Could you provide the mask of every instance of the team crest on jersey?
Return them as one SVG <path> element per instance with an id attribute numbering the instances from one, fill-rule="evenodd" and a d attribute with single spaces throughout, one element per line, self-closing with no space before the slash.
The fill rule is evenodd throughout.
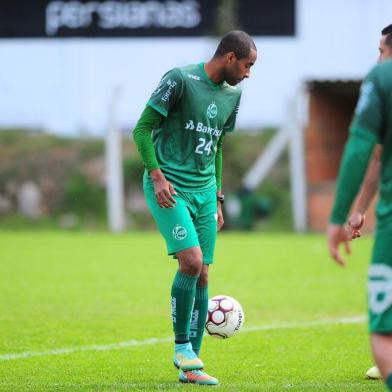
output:
<path id="1" fill-rule="evenodd" d="M 214 101 L 208 106 L 207 111 L 207 117 L 211 119 L 215 118 L 217 116 L 218 110 L 217 106 Z"/>
<path id="2" fill-rule="evenodd" d="M 177 240 L 182 240 L 186 238 L 188 233 L 187 234 L 187 230 L 183 227 L 177 224 L 178 225 L 175 225 L 172 231 L 173 237 Z"/>

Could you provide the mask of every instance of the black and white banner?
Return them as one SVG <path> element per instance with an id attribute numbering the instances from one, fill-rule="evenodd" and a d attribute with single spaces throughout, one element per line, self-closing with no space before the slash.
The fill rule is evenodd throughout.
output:
<path id="1" fill-rule="evenodd" d="M 214 33 L 219 1 L 209 0 L 148 0 L 144 1 L 136 0 L 106 0 L 102 1 L 88 0 L 79 1 L 71 0 L 60 1 L 52 0 L 0 0 L 0 38 L 45 38 L 88 37 L 147 37 L 170 36 L 197 36 L 210 35 Z M 236 19 L 240 28 L 255 36 L 295 36 L 295 0 L 238 0 Z"/>

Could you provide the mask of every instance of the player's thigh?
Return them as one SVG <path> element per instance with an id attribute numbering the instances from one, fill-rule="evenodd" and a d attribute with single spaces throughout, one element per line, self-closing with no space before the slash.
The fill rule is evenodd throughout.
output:
<path id="1" fill-rule="evenodd" d="M 369 323 L 370 332 L 378 333 L 392 333 L 392 247 L 390 243 L 392 236 L 392 229 L 386 229 L 382 230 L 377 230 L 373 251 L 371 263 L 369 267 L 368 284 Z"/>
<path id="2" fill-rule="evenodd" d="M 168 253 L 171 255 L 188 248 L 199 246 L 198 236 L 191 216 L 186 201 L 178 195 L 174 195 L 176 202 L 173 208 L 162 208 L 158 205 L 153 187 L 151 184 L 145 183 L 144 188 L 147 204 L 159 230 L 166 242 Z"/>
<path id="3" fill-rule="evenodd" d="M 203 196 L 205 201 L 202 206 L 198 211 L 197 219 L 196 217 L 195 221 L 195 225 L 200 245 L 203 255 L 203 264 L 209 264 L 213 263 L 217 232 L 217 210 L 216 191 L 214 190 Z"/>

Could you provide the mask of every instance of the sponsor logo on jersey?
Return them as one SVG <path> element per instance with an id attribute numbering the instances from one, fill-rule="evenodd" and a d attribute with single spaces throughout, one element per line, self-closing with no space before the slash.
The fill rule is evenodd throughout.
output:
<path id="1" fill-rule="evenodd" d="M 175 81 L 171 81 L 171 79 L 167 79 L 169 80 L 166 83 L 166 84 L 168 87 L 166 91 L 162 96 L 161 99 L 162 101 L 167 102 L 169 99 L 172 93 L 174 88 L 177 84 L 177 82 Z M 161 88 L 162 90 L 162 87 Z"/>
<path id="2" fill-rule="evenodd" d="M 218 109 L 215 103 L 213 102 L 208 106 L 207 111 L 207 117 L 211 119 L 215 118 L 217 116 L 218 110 Z"/>
<path id="3" fill-rule="evenodd" d="M 191 74 L 187 74 L 188 77 L 192 79 L 200 81 L 201 79 L 199 76 Z"/>
<path id="4" fill-rule="evenodd" d="M 187 234 L 187 230 L 183 227 L 177 224 L 178 225 L 175 225 L 172 231 L 173 237 L 177 240 L 182 240 L 186 238 L 188 233 Z"/>
<path id="5" fill-rule="evenodd" d="M 194 126 L 193 120 L 189 120 L 185 125 L 185 129 L 188 130 L 194 130 L 195 128 L 195 124 Z"/>
<path id="6" fill-rule="evenodd" d="M 158 86 L 154 92 L 153 91 L 152 95 L 156 95 L 157 94 L 162 90 L 162 86 Z"/>
<path id="7" fill-rule="evenodd" d="M 189 121 L 185 123 L 185 129 L 190 131 L 194 130 L 198 132 L 209 134 L 216 137 L 220 137 L 223 131 L 222 129 L 218 129 L 217 127 L 212 127 L 204 125 L 202 122 L 198 122 L 195 127 L 193 120 L 189 120 Z"/>

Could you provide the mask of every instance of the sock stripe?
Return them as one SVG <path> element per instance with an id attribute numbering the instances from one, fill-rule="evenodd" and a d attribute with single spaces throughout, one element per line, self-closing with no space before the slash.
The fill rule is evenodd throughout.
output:
<path id="1" fill-rule="evenodd" d="M 186 275 L 182 273 L 179 271 L 177 271 L 173 285 L 178 288 L 185 290 L 193 290 L 195 287 L 198 277 L 199 276 L 192 276 Z"/>
<path id="2" fill-rule="evenodd" d="M 195 299 L 198 300 L 208 300 L 208 286 L 202 287 L 200 287 L 196 286 L 196 292 Z"/>

